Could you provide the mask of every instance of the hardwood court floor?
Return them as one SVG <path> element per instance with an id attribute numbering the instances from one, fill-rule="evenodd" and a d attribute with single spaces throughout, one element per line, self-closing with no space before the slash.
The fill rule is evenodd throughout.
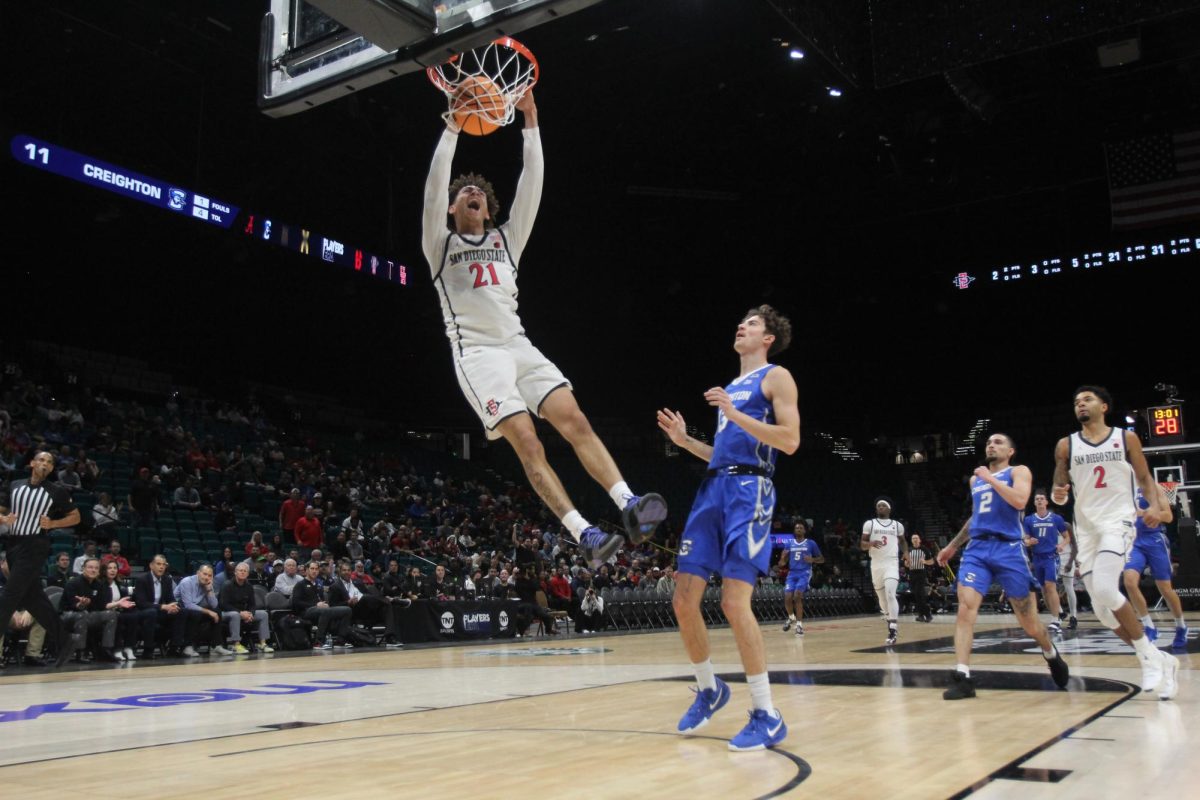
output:
<path id="1" fill-rule="evenodd" d="M 234 786 L 239 796 L 336 797 L 414 796 L 428 792 L 535 798 L 578 792 L 607 798 L 651 791 L 658 797 L 950 797 L 972 789 L 977 797 L 1112 797 L 1126 789 L 1196 797 L 1189 768 L 1192 737 L 1199 735 L 1200 681 L 1193 681 L 1189 654 L 1181 654 L 1180 698 L 1164 703 L 1135 691 L 1140 677 L 1131 652 L 1120 656 L 1117 639 L 1087 620 L 1062 646 L 1074 673 L 1070 692 L 1055 691 L 1033 643 L 1006 623 L 981 625 L 972 667 L 981 687 L 977 699 L 948 703 L 940 695 L 953 664 L 951 624 L 902 623 L 900 645 L 882 648 L 883 625 L 874 617 L 810 623 L 802 640 L 765 625 L 774 697 L 791 730 L 787 740 L 773 752 L 730 753 L 725 742 L 744 725 L 749 700 L 729 630 L 712 631 L 714 665 L 733 682 L 733 699 L 699 735 L 680 736 L 674 726 L 691 699 L 692 676 L 675 633 L 527 639 L 507 643 L 424 649 L 196 661 L 186 665 L 128 665 L 92 670 L 0 676 L 0 784 L 6 797 L 58 799 L 91 784 L 131 799 Z"/>

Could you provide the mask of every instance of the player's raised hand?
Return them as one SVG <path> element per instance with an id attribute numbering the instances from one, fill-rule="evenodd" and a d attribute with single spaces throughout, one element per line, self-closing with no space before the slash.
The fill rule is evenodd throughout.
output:
<path id="1" fill-rule="evenodd" d="M 687 440 L 686 424 L 682 414 L 664 408 L 657 412 L 657 422 L 660 429 L 675 445 L 682 447 Z"/>
<path id="2" fill-rule="evenodd" d="M 979 466 L 974 471 L 974 476 L 986 482 L 990 483 L 994 481 L 991 472 L 985 466 Z"/>
<path id="3" fill-rule="evenodd" d="M 538 117 L 537 108 L 534 98 L 532 85 L 524 93 L 514 104 L 515 109 L 523 113 L 526 128 L 532 128 L 538 126 Z"/>
<path id="4" fill-rule="evenodd" d="M 723 387 L 713 387 L 705 392 L 704 396 L 709 405 L 716 407 L 726 415 L 734 409 L 732 401 L 728 394 Z"/>
<path id="5" fill-rule="evenodd" d="M 1051 499 L 1055 504 L 1061 506 L 1067 504 L 1069 497 L 1069 485 L 1055 485 L 1052 490 Z"/>

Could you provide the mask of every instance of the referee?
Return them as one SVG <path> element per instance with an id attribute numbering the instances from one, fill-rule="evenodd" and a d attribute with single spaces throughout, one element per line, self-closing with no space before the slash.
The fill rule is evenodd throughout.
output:
<path id="1" fill-rule="evenodd" d="M 80 513 L 71 501 L 69 491 L 59 484 L 46 480 L 55 469 L 55 458 L 51 453 L 43 451 L 36 454 L 30 464 L 31 474 L 29 478 L 12 482 L 9 493 L 10 514 L 0 517 L 0 522 L 8 525 L 7 550 L 9 577 L 0 600 L 0 623 L 6 627 L 16 609 L 26 609 L 46 631 L 49 642 L 57 647 L 56 666 L 63 666 L 71 656 L 73 651 L 63 631 L 60 617 L 43 590 L 41 579 L 50 550 L 50 543 L 46 532 L 51 529 L 76 526 L 80 520 Z"/>
<path id="2" fill-rule="evenodd" d="M 922 549 L 920 536 L 914 533 L 911 537 L 911 547 L 905 556 L 906 566 L 908 571 L 910 588 L 917 607 L 917 621 L 928 622 L 932 621 L 927 600 L 927 587 L 925 566 L 936 563 Z"/>

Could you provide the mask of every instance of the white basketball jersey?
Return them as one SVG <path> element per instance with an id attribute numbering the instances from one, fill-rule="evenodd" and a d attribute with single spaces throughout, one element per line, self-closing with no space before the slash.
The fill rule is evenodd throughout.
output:
<path id="1" fill-rule="evenodd" d="M 899 552 L 899 538 L 904 536 L 904 528 L 902 524 L 895 520 L 884 521 L 877 518 L 864 522 L 863 535 L 869 536 L 872 546 L 876 542 L 882 542 L 883 546 L 879 548 L 872 547 L 867 551 L 873 560 L 897 560 Z"/>
<path id="2" fill-rule="evenodd" d="M 1113 426 L 1108 437 L 1098 444 L 1089 443 L 1079 431 L 1069 436 L 1069 471 L 1074 493 L 1074 529 L 1081 534 L 1098 534 L 1131 531 L 1136 518 L 1135 491 L 1135 475 L 1128 458 L 1123 430 Z"/>
<path id="3" fill-rule="evenodd" d="M 434 269 L 434 284 L 440 299 L 448 338 L 453 346 L 501 345 L 524 333 L 517 311 L 517 266 L 507 243 L 505 225 L 477 237 L 469 237 L 447 232 L 442 264 Z"/>

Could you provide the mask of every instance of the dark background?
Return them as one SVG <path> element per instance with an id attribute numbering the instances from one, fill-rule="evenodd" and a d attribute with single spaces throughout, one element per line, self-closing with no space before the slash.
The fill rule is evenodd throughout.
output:
<path id="1" fill-rule="evenodd" d="M 768 3 L 761 0 L 611 0 L 520 36 L 542 62 L 537 94 L 547 166 L 544 200 L 522 267 L 521 314 L 530 336 L 571 378 L 592 417 L 652 429 L 654 408 L 669 404 L 703 425 L 702 391 L 737 374 L 733 329 L 746 309 L 765 300 L 791 315 L 796 342 L 780 360 L 798 376 L 805 427 L 858 438 L 967 428 L 973 420 L 1061 404 L 1064 433 L 1071 428 L 1069 391 L 1083 381 L 1109 384 L 1121 409 L 1161 402 L 1155 382 L 1192 385 L 1191 259 L 1060 276 L 1035 285 L 952 287 L 950 276 L 963 269 L 983 279 L 996 265 L 1122 244 L 1110 231 L 1103 142 L 1200 122 L 1200 16 L 1195 3 L 1139 3 L 1142 22 L 1114 13 L 1091 27 L 997 46 L 1009 19 L 980 19 L 977 57 L 966 59 L 966 77 L 989 98 L 980 112 L 959 100 L 936 57 L 918 64 L 930 33 L 919 24 L 871 31 L 868 3 Z M 418 72 L 293 117 L 272 120 L 255 107 L 258 25 L 266 3 L 232 0 L 72 2 L 5 3 L 0 20 L 0 133 L 25 133 L 395 258 L 409 265 L 410 287 L 387 285 L 2 159 L 5 340 L 40 339 L 141 357 L 219 395 L 254 380 L 324 393 L 411 425 L 476 425 L 453 377 L 438 306 L 419 247 L 421 192 L 445 101 Z M 483 140 L 462 137 L 455 171 L 482 170 L 509 199 L 521 164 L 518 131 L 507 128 Z M 1110 70 L 1097 65 L 1097 44 L 1139 35 L 1143 60 Z M 1132 237 L 1139 240 L 1200 233 L 1195 225 Z M 972 4 L 914 2 L 932 15 Z M 803 62 L 787 58 L 792 44 L 806 48 Z"/>

